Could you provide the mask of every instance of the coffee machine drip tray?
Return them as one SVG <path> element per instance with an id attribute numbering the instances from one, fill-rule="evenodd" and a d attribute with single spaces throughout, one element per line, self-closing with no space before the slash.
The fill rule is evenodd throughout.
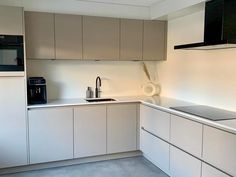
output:
<path id="1" fill-rule="evenodd" d="M 229 111 L 221 109 L 208 106 L 202 105 L 192 105 L 194 106 L 190 106 L 174 107 L 169 107 L 172 109 L 182 112 L 186 113 L 200 117 L 214 121 L 228 120 L 235 119 L 236 119 L 236 112 Z"/>

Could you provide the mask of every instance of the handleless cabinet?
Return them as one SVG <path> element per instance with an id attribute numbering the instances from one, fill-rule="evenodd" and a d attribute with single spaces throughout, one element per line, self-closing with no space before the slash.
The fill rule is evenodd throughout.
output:
<path id="1" fill-rule="evenodd" d="M 107 153 L 114 153 L 132 151 L 137 150 L 137 105 L 135 104 L 111 104 L 107 105 Z"/>
<path id="2" fill-rule="evenodd" d="M 76 158 L 92 156 L 101 155 L 106 154 L 106 105 L 95 105 L 93 106 L 79 106 L 74 108 L 74 157 Z"/>
<path id="3" fill-rule="evenodd" d="M 83 19 L 83 57 L 84 59 L 107 60 L 115 60 L 119 59 L 119 19 L 111 18 L 100 17 L 96 17 L 84 16 Z"/>
<path id="4" fill-rule="evenodd" d="M 7 35 L 23 35 L 23 8 L 18 7 L 0 6 L 0 34 Z"/>
<path id="5" fill-rule="evenodd" d="M 202 165 L 202 177 L 231 177 L 229 176 L 213 167 L 208 165 L 207 164 L 203 162 Z"/>
<path id="6" fill-rule="evenodd" d="M 51 108 L 33 109 L 28 111 L 29 121 L 29 140 L 30 160 L 30 164 L 40 163 L 70 159 L 74 158 L 73 157 L 73 108 L 63 108 Z"/>
<path id="7" fill-rule="evenodd" d="M 55 59 L 55 51 L 54 49 L 55 45 L 54 40 L 55 42 L 54 35 L 54 14 L 50 13 L 32 12 L 27 11 L 29 12 L 25 12 L 25 23 L 26 43 L 26 57 L 30 59 Z"/>
<path id="8" fill-rule="evenodd" d="M 82 16 L 76 15 L 56 14 L 55 15 L 55 47 L 56 59 L 82 59 Z"/>
<path id="9" fill-rule="evenodd" d="M 146 20 L 144 22 L 143 47 L 143 60 L 165 60 L 166 58 L 166 52 L 167 28 L 167 22 L 165 21 L 160 21 L 152 20 L 154 21 Z"/>
<path id="10" fill-rule="evenodd" d="M 203 141 L 203 160 L 222 170 L 232 175 L 232 176 L 236 176 L 236 135 L 214 128 L 208 126 L 204 126 Z"/>
<path id="11" fill-rule="evenodd" d="M 142 45 L 143 39 L 142 41 L 143 35 L 143 21 L 141 20 L 135 20 L 125 19 L 121 19 L 120 22 L 120 59 L 123 60 L 142 60 Z"/>

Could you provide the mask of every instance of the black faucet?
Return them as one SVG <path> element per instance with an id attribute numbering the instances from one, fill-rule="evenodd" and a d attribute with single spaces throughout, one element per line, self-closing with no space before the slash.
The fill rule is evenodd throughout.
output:
<path id="1" fill-rule="evenodd" d="M 100 92 L 101 82 L 101 78 L 98 76 L 96 79 L 96 85 L 95 92 L 95 96 L 96 98 L 100 98 L 100 94 L 101 90 Z"/>

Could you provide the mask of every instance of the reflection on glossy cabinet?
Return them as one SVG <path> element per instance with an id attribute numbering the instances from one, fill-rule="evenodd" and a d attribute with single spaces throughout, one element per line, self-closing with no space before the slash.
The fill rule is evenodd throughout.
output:
<path id="1" fill-rule="evenodd" d="M 3 35 L 23 35 L 23 8 L 18 7 L 0 6 L 0 34 Z"/>
<path id="2" fill-rule="evenodd" d="M 201 177 L 201 161 L 186 153 L 172 146 L 170 146 L 170 176 L 173 177 Z"/>
<path id="3" fill-rule="evenodd" d="M 210 166 L 205 163 L 202 163 L 202 177 L 231 177 L 222 172 L 218 170 L 217 169 Z"/>
<path id="4" fill-rule="evenodd" d="M 236 135 L 214 128 L 208 126 L 204 126 L 203 141 L 203 159 L 207 162 L 236 177 Z"/>
<path id="5" fill-rule="evenodd" d="M 143 34 L 143 21 L 141 20 L 135 20 L 125 19 L 121 19 L 120 26 L 120 59 L 123 60 L 142 60 L 142 42 Z"/>
<path id="6" fill-rule="evenodd" d="M 94 106 L 83 106 L 75 107 L 74 110 L 74 154 L 75 158 L 93 156 L 106 154 L 106 106 L 104 105 L 98 105 Z"/>
<path id="7" fill-rule="evenodd" d="M 83 19 L 83 57 L 84 59 L 111 60 L 117 60 L 119 57 L 119 19 L 109 18 L 84 16 Z"/>
<path id="8" fill-rule="evenodd" d="M 29 121 L 29 137 L 30 159 L 30 164 L 48 162 L 69 159 L 73 159 L 73 108 L 45 108 L 43 109 L 33 109 L 28 111 Z"/>
<path id="9" fill-rule="evenodd" d="M 107 105 L 107 152 L 110 153 L 114 153 L 132 151 L 137 150 L 137 105 L 135 104 L 109 104 L 111 105 Z"/>
<path id="10" fill-rule="evenodd" d="M 26 40 L 27 58 L 32 59 L 55 59 L 54 50 L 55 45 L 54 42 L 54 14 L 50 13 L 32 12 L 25 12 L 25 26 Z"/>
<path id="11" fill-rule="evenodd" d="M 55 15 L 55 45 L 56 59 L 82 59 L 82 16 L 76 15 L 56 14 Z"/>
<path id="12" fill-rule="evenodd" d="M 166 42 L 167 34 L 166 36 L 167 28 L 167 22 L 165 21 L 158 21 L 152 20 L 154 21 L 146 20 L 144 21 L 143 48 L 143 60 L 165 60 L 166 58 Z"/>
<path id="13" fill-rule="evenodd" d="M 186 119 L 185 118 L 173 115 L 171 115 L 171 143 L 190 153 L 191 154 L 195 155 L 197 157 L 201 158 L 202 150 L 202 135 L 203 125 L 199 123 Z"/>

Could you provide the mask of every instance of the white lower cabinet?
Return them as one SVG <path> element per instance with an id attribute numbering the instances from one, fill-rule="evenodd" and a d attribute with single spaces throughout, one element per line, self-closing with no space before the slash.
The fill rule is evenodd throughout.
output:
<path id="1" fill-rule="evenodd" d="M 42 109 L 35 109 L 29 110 L 28 114 L 29 118 L 29 137 L 30 159 L 30 164 L 40 163 L 47 162 L 63 160 L 68 159 L 73 159 L 73 108 L 44 108 Z"/>
<path id="2" fill-rule="evenodd" d="M 145 157 L 162 170 L 166 173 L 169 174 L 169 149 L 170 145 L 167 143 L 149 133 L 144 130 L 141 130 L 140 139 L 140 148 L 143 153 Z"/>
<path id="3" fill-rule="evenodd" d="M 95 105 L 93 106 L 79 106 L 74 108 L 74 157 L 76 158 L 92 156 L 101 155 L 106 154 L 106 105 Z"/>
<path id="4" fill-rule="evenodd" d="M 214 128 L 208 126 L 204 126 L 203 141 L 203 160 L 207 162 L 233 176 L 236 176 L 236 135 Z"/>
<path id="5" fill-rule="evenodd" d="M 107 106 L 107 153 L 112 153 L 125 152 L 137 150 L 137 104 L 110 104 L 108 105 Z"/>
<path id="6" fill-rule="evenodd" d="M 186 153 L 178 149 L 173 146 L 170 146 L 170 176 L 173 177 L 201 177 L 201 161 Z"/>
<path id="7" fill-rule="evenodd" d="M 231 177 L 222 172 L 218 170 L 217 169 L 210 166 L 205 163 L 202 163 L 202 177 Z"/>

